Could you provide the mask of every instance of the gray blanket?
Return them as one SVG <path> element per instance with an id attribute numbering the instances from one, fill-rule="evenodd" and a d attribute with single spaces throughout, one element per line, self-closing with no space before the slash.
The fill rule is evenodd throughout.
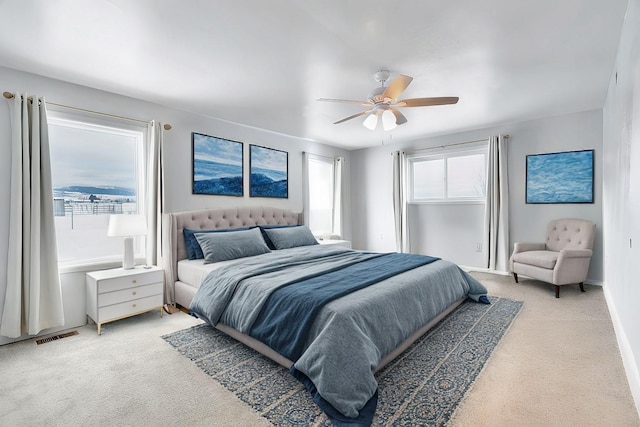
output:
<path id="1" fill-rule="evenodd" d="M 296 363 L 296 368 L 312 380 L 322 397 L 346 416 L 354 418 L 378 388 L 372 372 L 383 357 L 458 299 L 468 296 L 476 300 L 487 291 L 481 284 L 450 262 L 441 260 L 411 270 L 333 301 L 322 309 L 313 324 L 304 353 Z M 192 312 L 212 325 L 221 322 L 242 332 L 247 333 L 271 292 L 284 283 L 365 258 L 368 254 L 340 247 L 317 245 L 277 251 L 253 257 L 212 272 L 205 280 L 194 297 L 190 307 Z"/>

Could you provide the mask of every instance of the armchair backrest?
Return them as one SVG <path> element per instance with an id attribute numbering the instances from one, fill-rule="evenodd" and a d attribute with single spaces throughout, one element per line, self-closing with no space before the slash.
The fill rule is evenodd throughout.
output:
<path id="1" fill-rule="evenodd" d="M 595 224 L 589 221 L 580 219 L 568 218 L 554 220 L 549 223 L 547 229 L 546 245 L 549 250 L 555 251 L 559 251 L 563 249 L 592 249 L 595 235 Z"/>

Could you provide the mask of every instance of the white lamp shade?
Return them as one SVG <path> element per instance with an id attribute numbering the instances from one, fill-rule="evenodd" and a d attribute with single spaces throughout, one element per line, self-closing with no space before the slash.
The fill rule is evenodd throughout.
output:
<path id="1" fill-rule="evenodd" d="M 390 110 L 385 110 L 382 114 L 382 120 L 383 128 L 386 132 L 387 131 L 391 130 L 397 127 L 396 118 L 392 111 Z"/>
<path id="2" fill-rule="evenodd" d="M 371 130 L 375 130 L 377 126 L 378 118 L 377 114 L 373 113 L 372 113 L 364 120 L 363 125 L 367 128 Z"/>
<path id="3" fill-rule="evenodd" d="M 128 215 L 123 214 L 119 215 L 111 215 L 109 219 L 109 223 L 107 232 L 107 236 L 114 237 L 118 237 L 139 236 L 147 234 L 147 229 L 145 217 L 142 215 Z"/>
<path id="4" fill-rule="evenodd" d="M 142 215 L 122 215 L 110 215 L 107 235 L 111 237 L 124 237 L 123 269 L 131 269 L 135 267 L 133 240 L 133 236 L 147 235 L 147 230 L 145 217 Z"/>

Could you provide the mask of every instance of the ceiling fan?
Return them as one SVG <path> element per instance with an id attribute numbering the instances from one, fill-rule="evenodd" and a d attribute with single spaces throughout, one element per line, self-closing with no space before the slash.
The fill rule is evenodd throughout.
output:
<path id="1" fill-rule="evenodd" d="M 414 78 L 404 75 L 400 75 L 391 82 L 388 87 L 383 86 L 390 76 L 390 72 L 386 70 L 380 70 L 374 74 L 374 79 L 381 83 L 381 87 L 374 89 L 369 95 L 366 101 L 360 101 L 339 99 L 323 98 L 319 98 L 318 101 L 336 102 L 362 105 L 370 108 L 358 113 L 334 122 L 334 124 L 339 124 L 363 115 L 369 114 L 362 124 L 370 130 L 375 130 L 380 117 L 385 131 L 392 130 L 398 125 L 406 123 L 407 119 L 396 107 L 410 107 L 431 106 L 453 104 L 457 104 L 459 97 L 442 97 L 418 98 L 399 100 L 398 99 Z"/>

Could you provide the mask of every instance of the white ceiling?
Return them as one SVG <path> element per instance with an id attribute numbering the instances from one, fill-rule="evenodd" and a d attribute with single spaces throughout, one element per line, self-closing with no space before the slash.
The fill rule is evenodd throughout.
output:
<path id="1" fill-rule="evenodd" d="M 400 141 L 603 107 L 628 0 L 415 0 L 393 1 L 367 0 L 240 0 L 218 1 L 178 0 L 0 0 L 0 65 L 121 94 L 196 113 L 351 149 L 377 145 L 382 141 Z M 362 110 L 358 105 L 318 102 L 320 97 L 364 100 L 377 85 L 372 74 L 380 68 L 415 78 L 401 98 L 460 96 L 458 105 L 401 109 L 409 121 L 390 132 L 366 130 L 362 125 L 362 117 L 337 125 L 331 123 Z"/>

